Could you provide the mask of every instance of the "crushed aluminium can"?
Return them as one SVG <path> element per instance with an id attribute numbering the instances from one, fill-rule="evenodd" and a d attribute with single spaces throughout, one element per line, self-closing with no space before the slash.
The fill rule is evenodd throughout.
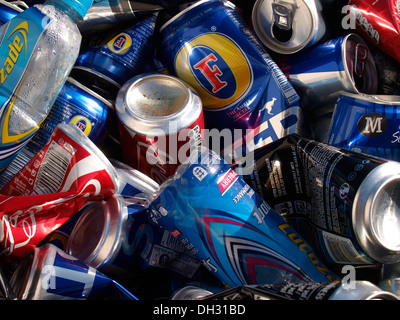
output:
<path id="1" fill-rule="evenodd" d="M 37 132 L 10 164 L 2 173 L 0 177 L 0 188 L 4 187 L 46 144 L 57 125 L 61 123 L 71 124 L 75 124 L 96 146 L 100 146 L 109 132 L 115 114 L 114 109 L 114 105 L 108 100 L 104 98 L 75 79 L 69 77 L 60 92 L 46 119 L 42 122 Z"/>
<path id="2" fill-rule="evenodd" d="M 272 207 L 308 241 L 321 259 L 330 263 L 341 264 L 368 265 L 375 263 L 393 263 L 400 260 L 400 217 L 398 189 L 400 182 L 400 166 L 398 162 L 359 153 L 294 135 L 289 135 L 258 150 L 254 155 L 255 161 L 253 165 L 235 168 L 242 177 L 259 195 L 268 200 Z"/>
<path id="3" fill-rule="evenodd" d="M 224 128 L 231 131 L 231 144 L 219 146 L 234 158 L 237 154 L 242 155 L 290 133 L 301 133 L 303 129 L 303 114 L 298 95 L 261 43 L 248 27 L 232 3 L 228 1 L 210 0 L 202 0 L 194 3 L 173 17 L 160 27 L 161 37 L 161 57 L 169 71 L 192 86 L 198 93 L 203 101 L 205 124 L 207 129 L 223 132 Z M 235 130 L 240 133 L 235 136 Z M 215 144 L 220 142 L 217 138 Z M 217 151 L 218 145 L 213 149 Z"/>
<path id="4" fill-rule="evenodd" d="M 51 244 L 46 244 L 36 248 L 22 260 L 10 279 L 10 285 L 17 299 L 22 300 L 72 300 L 95 299 L 118 300 L 138 300 L 135 296 L 118 283 L 91 267 L 85 264 L 74 257 L 67 254 L 62 250 Z"/>
<path id="5" fill-rule="evenodd" d="M 400 109 L 400 96 L 392 95 L 376 95 L 354 94 L 343 92 L 337 100 L 330 125 L 327 139 L 327 143 L 334 146 L 352 150 L 395 161 L 400 161 L 400 129 L 398 116 Z"/>
<path id="6" fill-rule="evenodd" d="M 132 25 L 112 38 L 108 40 L 106 44 L 91 47 L 83 48 L 80 53 L 75 63 L 73 72 L 80 72 L 81 78 L 88 74 L 94 74 L 106 80 L 112 85 L 119 88 L 126 82 L 134 76 L 142 73 L 149 54 L 151 54 L 151 48 L 157 15 L 153 14 L 136 22 Z"/>
<path id="7" fill-rule="evenodd" d="M 361 37 L 355 34 L 347 34 L 349 35 L 339 37 L 320 43 L 297 54 L 283 57 L 278 64 L 300 96 L 304 108 L 308 110 L 312 109 L 314 115 L 320 115 L 332 112 L 335 103 L 341 91 L 346 91 L 356 93 L 360 92 L 370 94 L 375 94 L 377 90 L 377 72 L 374 60 L 370 53 L 366 43 Z"/>
<path id="8" fill-rule="evenodd" d="M 147 175 L 157 183 L 161 183 L 174 174 L 179 164 L 185 161 L 191 149 L 204 142 L 204 122 L 202 101 L 196 92 L 184 82 L 177 77 L 165 74 L 150 73 L 136 76 L 124 84 L 118 94 L 116 101 L 116 111 L 119 121 L 120 137 L 124 162 Z"/>
<path id="9" fill-rule="evenodd" d="M 272 283 L 284 283 L 288 282 L 301 283 L 316 281 L 326 282 L 338 280 L 337 276 L 321 263 L 312 249 L 291 226 L 244 182 L 219 155 L 203 146 L 197 154 L 193 152 L 189 161 L 179 167 L 174 177 L 163 183 L 150 206 L 153 221 L 169 231 L 186 248 L 187 252 L 202 261 L 203 265 L 226 286 L 231 287 L 243 284 Z"/>
<path id="10" fill-rule="evenodd" d="M 399 4 L 399 0 L 375 1 L 372 4 L 370 1 L 362 0 L 349 0 L 347 9 L 350 16 L 350 26 L 371 44 L 377 47 L 391 56 L 395 59 L 400 62 L 400 56 L 398 48 L 400 41 L 400 27 Z"/>
<path id="11" fill-rule="evenodd" d="M 252 15 L 252 25 L 258 37 L 266 47 L 275 52 L 282 54 L 292 54 L 308 47 L 318 42 L 325 35 L 326 27 L 321 11 L 322 7 L 319 0 L 304 0 L 300 1 L 288 0 L 258 0 L 254 5 Z"/>

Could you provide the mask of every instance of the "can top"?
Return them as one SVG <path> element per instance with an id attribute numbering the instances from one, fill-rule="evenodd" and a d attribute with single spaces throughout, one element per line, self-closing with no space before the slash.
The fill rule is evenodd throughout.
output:
<path id="1" fill-rule="evenodd" d="M 321 39 L 324 34 L 326 29 L 325 24 L 319 11 L 314 1 L 302 1 L 288 0 L 282 1 L 262 0 L 258 0 L 253 7 L 252 16 L 252 22 L 256 33 L 261 42 L 270 49 L 278 53 L 285 54 L 291 54 L 297 52 Z"/>
<path id="2" fill-rule="evenodd" d="M 188 127 L 196 121 L 202 112 L 202 103 L 200 98 L 196 92 L 181 80 L 176 77 L 165 74 L 155 74 L 154 73 L 134 77 L 130 80 L 119 90 L 116 101 L 116 108 L 117 114 L 121 122 L 128 128 L 140 134 L 148 136 L 156 136 L 176 133 Z"/>
<path id="3" fill-rule="evenodd" d="M 369 173 L 360 186 L 356 194 L 353 205 L 353 226 L 357 240 L 368 255 L 375 260 L 381 263 L 392 263 L 400 260 L 400 195 L 398 191 L 400 184 L 400 164 L 392 160 L 382 164 Z"/>
<path id="4" fill-rule="evenodd" d="M 123 226 L 127 219 L 128 215 L 127 209 L 122 202 L 122 198 L 114 196 L 101 201 L 89 202 L 84 208 L 81 215 L 73 229 L 67 243 L 66 252 L 85 263 L 97 269 L 105 268 L 108 264 L 112 263 L 115 257 L 118 252 L 123 240 L 122 235 Z"/>

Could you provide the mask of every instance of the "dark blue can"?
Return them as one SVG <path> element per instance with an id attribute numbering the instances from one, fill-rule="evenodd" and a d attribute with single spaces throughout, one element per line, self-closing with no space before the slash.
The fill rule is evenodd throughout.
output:
<path id="1" fill-rule="evenodd" d="M 82 70 L 99 75 L 113 84 L 120 87 L 128 80 L 134 76 L 143 72 L 149 53 L 151 54 L 151 46 L 157 14 L 152 14 L 151 16 L 137 22 L 127 29 L 108 41 L 105 45 L 90 47 L 82 49 L 75 63 L 74 68 Z"/>
<path id="2" fill-rule="evenodd" d="M 2 25 L 7 22 L 13 18 L 19 13 L 23 11 L 24 10 L 15 5 L 2 0 L 1 2 L 0 0 L 0 25 Z"/>
<path id="3" fill-rule="evenodd" d="M 203 102 L 205 123 L 207 129 L 227 130 L 231 130 L 231 140 L 234 144 L 233 152 L 246 153 L 275 140 L 289 133 L 302 133 L 303 115 L 298 95 L 275 63 L 241 17 L 236 7 L 230 1 L 208 0 L 196 2 L 176 15 L 161 26 L 161 57 L 171 74 L 174 74 L 193 87 L 199 94 Z M 218 132 L 209 132 L 214 143 L 214 134 Z M 226 147 L 231 147 L 227 142 Z"/>
<path id="4" fill-rule="evenodd" d="M 399 114 L 400 110 L 400 96 L 394 95 L 376 95 L 354 94 L 343 92 L 337 101 L 330 125 L 328 136 L 328 143 L 335 146 L 340 147 L 391 160 L 400 161 L 400 128 L 399 123 L 400 118 Z"/>
<path id="5" fill-rule="evenodd" d="M 88 138 L 98 146 L 102 144 L 110 130 L 114 115 L 114 106 L 112 103 L 74 79 L 69 77 L 46 118 L 41 124 L 39 129 L 33 137 L 11 163 L 3 172 L 0 178 L 0 187 L 3 187 L 16 173 L 23 168 L 28 161 L 43 148 L 49 139 L 55 127 L 61 123 L 70 123 L 74 124 L 83 131 Z"/>

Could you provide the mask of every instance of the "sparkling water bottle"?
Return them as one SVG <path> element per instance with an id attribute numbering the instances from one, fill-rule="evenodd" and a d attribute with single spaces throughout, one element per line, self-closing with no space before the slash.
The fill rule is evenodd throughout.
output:
<path id="1" fill-rule="evenodd" d="M 47 0 L 42 4 L 34 5 L 21 13 L 0 27 L 0 170 L 6 167 L 29 140 L 39 127 L 40 123 L 45 119 L 62 87 L 78 56 L 82 38 L 77 24 L 85 15 L 92 3 L 92 0 Z"/>

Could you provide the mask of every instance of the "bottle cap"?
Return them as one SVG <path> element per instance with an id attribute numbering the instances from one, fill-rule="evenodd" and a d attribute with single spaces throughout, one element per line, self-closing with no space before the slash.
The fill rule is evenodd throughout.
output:
<path id="1" fill-rule="evenodd" d="M 71 7 L 76 10 L 79 15 L 83 18 L 86 14 L 91 6 L 93 2 L 93 0 L 62 0 L 63 2 Z"/>

